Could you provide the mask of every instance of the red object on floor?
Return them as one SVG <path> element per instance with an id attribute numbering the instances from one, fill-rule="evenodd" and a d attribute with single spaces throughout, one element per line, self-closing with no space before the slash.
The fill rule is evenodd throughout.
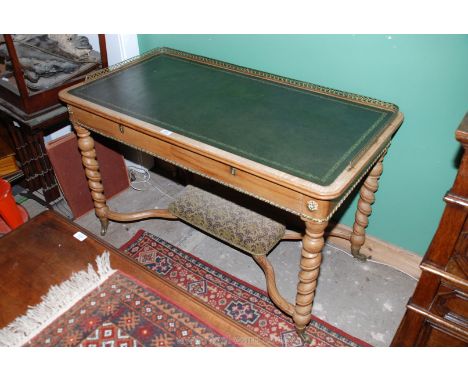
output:
<path id="1" fill-rule="evenodd" d="M 20 209 L 17 205 L 15 200 L 12 194 L 11 187 L 10 183 L 4 180 L 5 179 L 0 179 L 0 216 L 5 222 L 9 228 L 14 229 L 18 227 L 22 224 L 28 219 L 24 220 Z"/>
<path id="2" fill-rule="evenodd" d="M 12 227 L 11 229 L 2 218 L 0 215 L 0 235 L 3 235 L 12 231 Z M 23 223 L 27 222 L 29 220 L 29 216 L 26 209 L 22 206 L 21 205 L 17 205 L 18 209 L 19 208 Z"/>

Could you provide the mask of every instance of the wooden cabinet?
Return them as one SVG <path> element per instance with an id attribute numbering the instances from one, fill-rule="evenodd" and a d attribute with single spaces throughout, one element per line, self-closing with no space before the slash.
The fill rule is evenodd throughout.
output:
<path id="1" fill-rule="evenodd" d="M 468 115 L 467 113 L 456 133 L 456 138 L 463 146 L 463 155 L 455 182 L 452 188 L 444 197 L 447 204 L 434 237 L 421 264 L 422 274 L 414 293 L 407 306 L 407 310 L 392 343 L 392 346 L 468 346 L 468 191 Z"/>

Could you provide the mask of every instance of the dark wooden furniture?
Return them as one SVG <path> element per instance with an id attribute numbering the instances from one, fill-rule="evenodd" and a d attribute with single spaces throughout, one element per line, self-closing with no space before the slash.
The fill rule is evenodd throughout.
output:
<path id="1" fill-rule="evenodd" d="M 233 338 L 249 340 L 255 337 L 255 341 L 247 342 L 253 346 L 270 346 L 254 334 L 248 331 L 235 321 L 206 305 L 180 288 L 161 278 L 116 249 L 98 239 L 94 235 L 52 211 L 46 211 L 0 239 L 0 328 L 6 326 L 17 317 L 25 314 L 29 306 L 34 306 L 41 302 L 41 297 L 47 294 L 51 286 L 59 284 L 69 279 L 72 273 L 87 269 L 88 264 L 95 265 L 95 257 L 109 250 L 111 267 L 121 271 L 137 279 L 166 296 L 189 312 L 209 322 L 211 326 L 223 333 L 229 333 Z M 88 236 L 84 241 L 80 241 L 72 236 L 79 231 Z"/>
<path id="2" fill-rule="evenodd" d="M 20 171 L 16 161 L 15 154 L 13 147 L 6 129 L 2 129 L 0 125 L 0 177 L 4 178 L 9 177 Z"/>
<path id="3" fill-rule="evenodd" d="M 42 190 L 46 203 L 50 203 L 60 198 L 60 192 L 49 160 L 45 149 L 43 137 L 69 124 L 67 109 L 60 103 L 57 92 L 71 85 L 83 81 L 86 74 L 94 70 L 107 67 L 107 55 L 105 39 L 105 35 L 99 35 L 99 43 L 101 55 L 101 64 L 96 63 L 85 71 L 56 87 L 40 91 L 32 91 L 27 88 L 22 68 L 17 55 L 12 35 L 5 34 L 4 38 L 12 64 L 14 77 L 6 85 L 0 82 L 0 124 L 7 127 L 15 146 L 16 156 L 24 175 L 25 185 L 30 191 Z"/>
<path id="4" fill-rule="evenodd" d="M 57 130 L 69 124 L 67 115 L 61 105 L 49 112 L 44 114 L 40 117 L 32 119 L 22 119 L 19 114 L 16 114 L 6 107 L 2 107 L 3 101 L 4 100 L 0 99 L 0 124 L 7 128 L 14 145 L 15 153 L 24 177 L 24 186 L 32 191 L 42 190 L 46 203 L 52 203 L 60 197 L 60 193 L 51 164 L 45 150 L 44 141 L 44 135 Z M 36 124 L 38 118 L 44 123 Z"/>
<path id="5" fill-rule="evenodd" d="M 468 346 L 468 188 L 468 113 L 464 119 L 456 133 L 456 138 L 462 144 L 464 152 L 456 179 L 452 188 L 445 196 L 446 207 L 435 235 L 421 264 L 422 273 L 413 296 L 410 298 L 405 315 L 393 340 L 392 346 Z"/>
<path id="6" fill-rule="evenodd" d="M 151 210 L 132 213 L 121 213 L 110 210 L 107 205 L 90 130 L 104 135 L 299 216 L 304 221 L 305 231 L 284 238 L 303 239 L 296 303 L 287 302 L 279 293 L 275 286 L 273 269 L 264 255 L 255 257 L 266 273 L 269 295 L 278 307 L 293 318 L 298 333 L 302 336 L 311 319 L 311 310 L 321 262 L 321 253 L 324 243 L 323 235 L 330 218 L 364 177 L 353 233 L 345 238 L 350 240 L 352 254 L 360 258 L 360 249 L 365 239 L 365 232 L 379 178 L 383 170 L 382 161 L 393 136 L 403 121 L 403 116 L 393 104 L 267 73 L 167 48 L 159 48 L 118 66 L 93 74 L 86 82 L 62 91 L 59 96 L 68 105 L 72 122 L 76 131 L 97 215 L 101 222 L 104 235 L 109 221 L 132 221 L 150 217 L 177 218 L 167 210 Z"/>

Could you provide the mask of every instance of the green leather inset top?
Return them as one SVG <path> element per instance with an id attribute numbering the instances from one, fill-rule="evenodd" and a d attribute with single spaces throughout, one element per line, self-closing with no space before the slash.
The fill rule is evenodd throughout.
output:
<path id="1" fill-rule="evenodd" d="M 321 185 L 329 185 L 364 148 L 375 140 L 396 114 L 397 108 L 382 108 L 299 88 L 196 61 L 162 51 L 142 61 L 71 90 L 71 94 L 147 122 Z"/>

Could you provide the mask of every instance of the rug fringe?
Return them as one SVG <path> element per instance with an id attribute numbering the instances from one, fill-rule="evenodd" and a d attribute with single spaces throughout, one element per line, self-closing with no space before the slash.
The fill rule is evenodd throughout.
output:
<path id="1" fill-rule="evenodd" d="M 42 297 L 42 302 L 35 306 L 29 308 L 25 315 L 19 317 L 7 326 L 0 330 L 0 346 L 20 346 L 26 343 L 59 316 L 76 304 L 83 297 L 101 284 L 111 275 L 115 272 L 110 265 L 110 256 L 107 250 L 101 256 L 96 257 L 97 273 L 93 268 L 91 264 L 88 264 L 88 269 L 72 274 L 69 280 L 64 281 L 62 284 L 52 286 L 47 294 Z"/>

